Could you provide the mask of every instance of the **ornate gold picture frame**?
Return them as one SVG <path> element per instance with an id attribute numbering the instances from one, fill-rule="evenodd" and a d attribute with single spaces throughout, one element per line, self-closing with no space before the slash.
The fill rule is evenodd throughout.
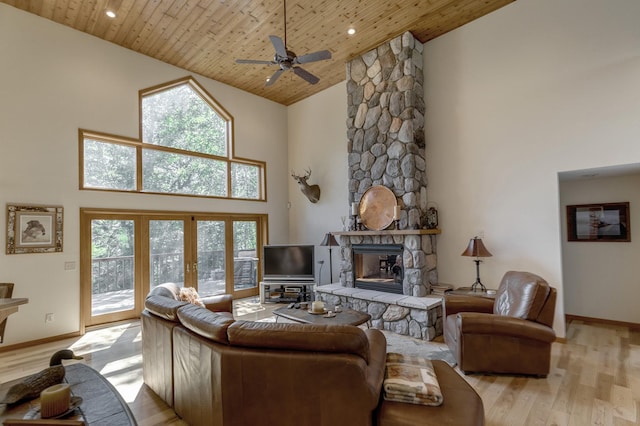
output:
<path id="1" fill-rule="evenodd" d="M 63 206 L 22 205 L 7 204 L 7 241 L 6 254 L 40 253 L 63 252 Z"/>

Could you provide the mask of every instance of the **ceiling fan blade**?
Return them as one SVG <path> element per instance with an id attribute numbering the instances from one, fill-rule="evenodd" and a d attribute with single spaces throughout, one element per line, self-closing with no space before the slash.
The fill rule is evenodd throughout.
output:
<path id="1" fill-rule="evenodd" d="M 324 51 L 319 51 L 303 55 L 295 58 L 295 63 L 302 64 L 322 60 L 331 59 L 331 53 L 327 50 L 322 50 Z"/>
<path id="2" fill-rule="evenodd" d="M 274 84 L 278 78 L 284 71 L 283 69 L 279 69 L 271 76 L 267 82 L 266 81 L 265 87 L 270 86 Z"/>
<path id="3" fill-rule="evenodd" d="M 276 63 L 272 61 L 257 60 L 245 59 L 236 59 L 236 63 L 243 64 L 257 64 L 272 65 Z"/>
<path id="4" fill-rule="evenodd" d="M 286 46 L 285 45 L 281 38 L 277 36 L 270 35 L 269 37 L 273 45 L 277 55 L 281 57 L 286 58 L 287 56 Z"/>
<path id="5" fill-rule="evenodd" d="M 294 73 L 305 80 L 311 84 L 315 84 L 319 82 L 320 79 L 302 68 L 298 67 L 297 67 L 292 68 L 292 69 Z"/>

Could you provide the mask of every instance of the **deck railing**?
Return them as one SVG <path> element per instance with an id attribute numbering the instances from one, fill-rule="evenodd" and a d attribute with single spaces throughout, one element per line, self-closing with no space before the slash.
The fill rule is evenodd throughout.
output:
<path id="1" fill-rule="evenodd" d="M 102 294 L 117 291 L 133 289 L 135 273 L 134 268 L 134 256 L 117 256 L 113 257 L 96 258 L 92 260 L 92 294 Z M 182 283 L 184 275 L 184 258 L 182 253 L 163 253 L 150 255 L 151 285 L 154 286 L 166 282 Z M 198 252 L 198 275 L 199 281 L 216 280 L 225 280 L 225 254 L 224 250 Z M 235 257 L 234 279 L 244 285 L 254 283 L 257 279 L 257 258 L 245 257 Z"/>

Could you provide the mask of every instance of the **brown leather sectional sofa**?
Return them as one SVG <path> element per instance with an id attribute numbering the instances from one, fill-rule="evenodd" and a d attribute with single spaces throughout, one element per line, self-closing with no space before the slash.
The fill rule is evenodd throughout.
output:
<path id="1" fill-rule="evenodd" d="M 453 425 L 484 424 L 483 403 L 474 390 L 447 364 L 433 361 L 441 381 L 445 402 L 441 407 L 430 407 L 384 401 L 381 396 L 386 356 L 386 339 L 378 329 L 363 330 L 355 326 L 251 322 L 233 319 L 228 306 L 228 312 L 214 312 L 209 309 L 225 311 L 228 300 L 204 299 L 207 309 L 176 300 L 176 286 L 162 285 L 154 289 L 147 298 L 142 316 L 143 370 L 145 382 L 190 425 L 271 425 L 348 426 L 449 424 Z"/>

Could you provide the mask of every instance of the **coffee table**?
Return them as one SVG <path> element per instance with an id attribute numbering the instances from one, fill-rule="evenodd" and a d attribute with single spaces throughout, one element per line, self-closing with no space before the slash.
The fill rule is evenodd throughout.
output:
<path id="1" fill-rule="evenodd" d="M 72 395 L 82 397 L 82 404 L 67 417 L 68 420 L 83 422 L 86 426 L 99 425 L 135 426 L 138 425 L 128 405 L 115 388 L 107 379 L 94 369 L 82 363 L 76 363 L 65 366 L 66 375 L 64 381 L 70 384 Z M 39 398 L 30 401 L 13 405 L 0 405 L 0 422 L 10 419 L 39 419 Z M 22 380 L 18 379 L 1 385 L 0 390 L 2 395 L 11 385 Z"/>
<path id="2" fill-rule="evenodd" d="M 311 324 L 329 324 L 352 325 L 356 326 L 370 321 L 371 317 L 369 314 L 364 313 L 350 309 L 343 309 L 339 312 L 334 312 L 335 316 L 330 318 L 326 317 L 326 314 L 312 314 L 302 308 L 289 308 L 286 306 L 273 310 L 276 320 L 280 317 L 296 322 Z"/>

